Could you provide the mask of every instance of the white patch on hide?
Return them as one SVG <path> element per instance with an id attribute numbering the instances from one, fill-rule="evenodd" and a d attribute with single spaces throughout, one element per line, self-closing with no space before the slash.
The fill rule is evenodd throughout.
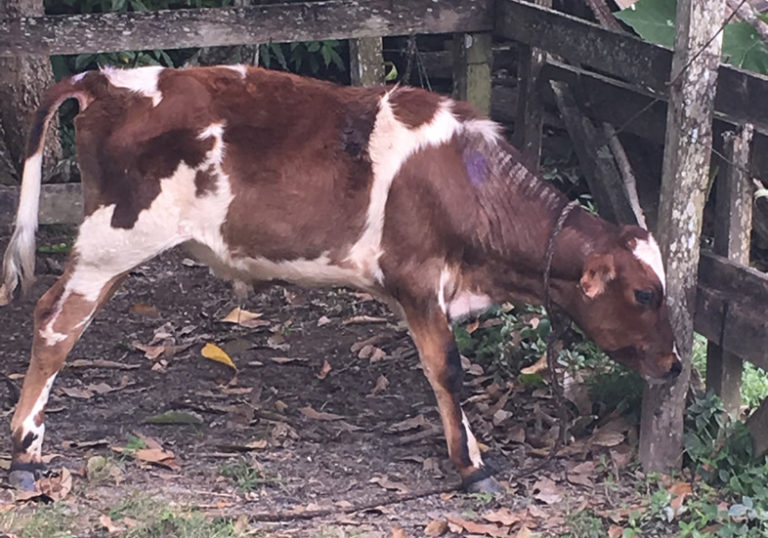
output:
<path id="1" fill-rule="evenodd" d="M 149 66 L 132 69 L 118 69 L 109 66 L 101 68 L 101 72 L 113 86 L 130 90 L 152 99 L 153 106 L 157 106 L 162 101 L 162 94 L 158 88 L 158 79 L 159 75 L 165 68 L 161 66 Z"/>
<path id="2" fill-rule="evenodd" d="M 468 453 L 473 466 L 480 468 L 484 466 L 480 450 L 475 437 L 472 432 L 467 418 L 462 409 L 462 424 L 466 433 Z"/>
<path id="3" fill-rule="evenodd" d="M 234 71 L 235 71 L 240 74 L 241 78 L 245 79 L 247 74 L 247 70 L 248 70 L 247 66 L 242 64 L 234 64 L 236 65 L 231 65 L 221 66 Z"/>
<path id="4" fill-rule="evenodd" d="M 26 453 L 32 455 L 34 461 L 39 461 L 45 429 L 44 423 L 39 426 L 35 424 L 35 418 L 46 406 L 54 380 L 57 374 L 53 374 L 46 382 L 42 389 L 29 414 L 25 418 L 22 423 L 22 433 L 21 437 L 23 440 L 30 431 L 36 436 L 34 440 L 27 449 Z"/>
<path id="5" fill-rule="evenodd" d="M 347 259 L 382 285 L 384 277 L 378 262 L 382 253 L 381 242 L 385 209 L 391 184 L 404 162 L 414 153 L 426 147 L 439 145 L 449 141 L 460 128 L 460 124 L 451 111 L 451 102 L 447 100 L 441 102 L 433 118 L 425 124 L 413 129 L 397 120 L 389 100 L 391 92 L 382 97 L 373 130 L 368 143 L 368 151 L 372 162 L 373 180 L 365 227 L 361 236 L 351 248 Z"/>
<path id="6" fill-rule="evenodd" d="M 632 252 L 636 258 L 650 267 L 659 279 L 663 290 L 666 284 L 664 266 L 660 250 L 654 238 L 650 234 L 648 240 L 637 239 L 636 244 Z"/>

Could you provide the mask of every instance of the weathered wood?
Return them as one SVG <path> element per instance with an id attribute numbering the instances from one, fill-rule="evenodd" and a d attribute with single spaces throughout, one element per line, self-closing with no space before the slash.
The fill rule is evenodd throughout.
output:
<path id="1" fill-rule="evenodd" d="M 308 3 L 290 3 L 234 8 L 163 10 L 159 11 L 78 15 L 25 17 L 0 21 L 0 56 L 74 54 L 128 50 L 161 49 L 262 43 L 391 36 L 395 35 L 491 31 L 493 24 L 487 0 L 414 0 L 406 2 L 393 2 L 389 0 L 362 0 L 352 3 L 340 0 Z"/>
<path id="2" fill-rule="evenodd" d="M 514 40 L 547 50 L 551 54 L 561 56 L 572 63 L 590 66 L 599 71 L 645 87 L 661 95 L 667 94 L 672 54 L 671 50 L 644 41 L 628 34 L 612 31 L 590 22 L 519 0 L 497 0 L 494 32 L 501 37 Z M 754 107 L 755 102 L 768 102 L 768 77 L 729 66 L 721 65 L 718 71 L 715 107 L 718 112 L 726 115 L 740 123 L 751 123 L 768 131 L 768 107 Z"/>
<path id="3" fill-rule="evenodd" d="M 714 110 L 714 97 L 722 40 L 721 31 L 712 36 L 723 20 L 722 0 L 679 0 L 677 8 L 675 51 L 672 68 L 660 206 L 656 233 L 665 262 L 667 278 L 666 293 L 678 352 L 683 363 L 683 371 L 672 384 L 660 386 L 646 386 L 642 406 L 639 457 L 645 471 L 667 471 L 679 468 L 682 463 L 683 431 L 683 411 L 690 378 L 694 312 L 699 258 L 699 243 L 708 176 L 712 142 L 712 121 Z"/>
<path id="4" fill-rule="evenodd" d="M 721 176 L 716 185 L 716 210 L 714 222 L 715 229 L 713 251 L 732 260 L 749 266 L 750 240 L 752 225 L 752 188 L 750 179 L 745 171 L 749 160 L 749 148 L 753 131 L 752 127 L 747 125 L 738 134 L 728 132 L 725 141 L 725 162 L 721 163 Z M 724 350 L 717 343 L 709 342 L 707 352 L 706 386 L 720 396 L 727 411 L 734 417 L 738 417 L 741 405 L 741 381 L 743 366 L 741 358 Z"/>
<path id="5" fill-rule="evenodd" d="M 455 35 L 453 41 L 453 97 L 470 102 L 483 112 L 489 115 L 491 106 L 492 68 L 493 55 L 492 50 L 492 37 L 490 33 L 463 33 Z"/>
<path id="6" fill-rule="evenodd" d="M 5 127 L 0 129 L 0 175 L 0 184 L 17 184 L 21 176 L 21 164 L 25 157 L 27 132 L 29 127 L 26 120 L 38 106 L 41 95 L 54 81 L 49 57 L 44 56 L 0 57 L 0 123 Z M 16 17 L 23 16 L 38 16 L 44 13 L 43 0 L 0 0 L 0 13 Z M 62 150 L 58 137 L 54 136 L 46 141 L 44 152 L 44 177 L 48 179 L 55 163 L 61 158 Z M 55 115 L 51 126 L 54 132 L 58 130 L 58 115 Z M 19 117 L 25 120 L 19 125 Z"/>
<path id="7" fill-rule="evenodd" d="M 613 222 L 637 224 L 637 220 L 627 197 L 622 178 L 614 160 L 606 138 L 597 131 L 591 121 L 581 113 L 569 88 L 563 82 L 550 82 L 558 106 L 591 193 L 596 203 L 601 216 Z"/>
<path id="8" fill-rule="evenodd" d="M 382 50 L 382 37 L 368 37 L 368 38 L 349 39 L 350 55 L 350 75 L 352 85 L 361 86 L 375 86 L 383 83 L 385 78 Z"/>
<path id="9" fill-rule="evenodd" d="M 524 159 L 528 165 L 534 172 L 538 172 L 541 156 L 543 117 L 543 105 L 541 96 L 543 85 L 543 81 L 540 76 L 541 70 L 545 62 L 546 52 L 535 47 L 520 43 L 518 47 L 517 78 L 518 96 L 513 143 L 520 149 Z M 535 0 L 535 3 L 544 7 L 552 7 L 552 0 Z"/>
<path id="10" fill-rule="evenodd" d="M 82 221 L 83 209 L 81 185 L 77 183 L 64 183 L 42 185 L 39 215 L 39 224 L 77 224 Z M 6 226 L 14 223 L 18 199 L 18 188 L 0 186 L 0 225 Z"/>

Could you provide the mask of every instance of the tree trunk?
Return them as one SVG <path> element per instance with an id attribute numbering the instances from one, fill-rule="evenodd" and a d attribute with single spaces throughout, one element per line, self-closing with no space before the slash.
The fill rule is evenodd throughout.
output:
<path id="1" fill-rule="evenodd" d="M 19 182 L 25 154 L 25 143 L 29 127 L 29 118 L 38 105 L 40 96 L 53 82 L 49 57 L 0 57 L 0 138 L 0 183 L 10 184 Z M 0 12 L 4 17 L 15 18 L 24 15 L 44 15 L 43 0 L 0 0 Z M 61 157 L 61 147 L 57 136 L 48 136 L 44 158 L 44 177 L 50 176 L 50 172 Z M 51 132 L 57 132 L 56 126 L 58 122 L 54 121 Z M 7 170 L 7 163 L 11 163 L 11 169 Z"/>
<path id="2" fill-rule="evenodd" d="M 679 0 L 677 7 L 676 35 L 671 78 L 659 216 L 657 224 L 657 235 L 665 262 L 667 277 L 666 291 L 677 348 L 684 365 L 683 371 L 673 384 L 645 388 L 641 422 L 640 459 L 646 471 L 667 471 L 680 468 L 682 460 L 684 404 L 691 372 L 691 355 L 693 340 L 693 324 L 700 237 L 703 208 L 706 200 L 712 139 L 713 105 L 722 40 L 721 25 L 723 21 L 724 0 Z"/>

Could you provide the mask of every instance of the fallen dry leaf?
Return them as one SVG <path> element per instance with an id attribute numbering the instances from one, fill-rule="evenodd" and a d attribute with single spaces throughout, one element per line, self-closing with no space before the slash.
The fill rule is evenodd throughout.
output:
<path id="1" fill-rule="evenodd" d="M 554 481 L 548 478 L 541 478 L 534 484 L 533 489 L 535 498 L 549 505 L 559 503 L 562 499 L 562 494 L 560 493 L 560 489 Z"/>
<path id="2" fill-rule="evenodd" d="M 424 534 L 429 537 L 438 537 L 444 535 L 448 530 L 448 523 L 444 520 L 432 520 L 426 526 L 424 530 Z"/>
<path id="3" fill-rule="evenodd" d="M 376 323 L 385 323 L 388 321 L 387 318 L 381 317 L 362 315 L 358 315 L 347 318 L 342 321 L 343 325 L 357 324 Z"/>
<path id="4" fill-rule="evenodd" d="M 623 433 L 612 431 L 599 430 L 591 437 L 591 444 L 604 447 L 613 447 L 619 445 L 624 441 L 625 437 Z"/>
<path id="5" fill-rule="evenodd" d="M 138 302 L 129 307 L 129 312 L 136 315 L 144 317 L 155 318 L 159 318 L 160 314 L 159 310 L 154 306 L 147 303 L 142 302 Z"/>
<path id="6" fill-rule="evenodd" d="M 532 531 L 526 526 L 523 526 L 518 532 L 515 536 L 515 538 L 531 538 L 533 535 Z"/>
<path id="7" fill-rule="evenodd" d="M 608 530 L 608 537 L 611 538 L 618 538 L 622 537 L 624 532 L 624 528 L 620 526 L 613 524 L 611 524 Z"/>
<path id="8" fill-rule="evenodd" d="M 82 399 L 89 399 L 93 397 L 94 393 L 86 388 L 66 387 L 62 387 L 57 388 L 59 392 L 71 398 Z"/>
<path id="9" fill-rule="evenodd" d="M 106 529 L 109 534 L 119 533 L 125 530 L 121 527 L 116 525 L 113 521 L 108 515 L 104 514 L 99 517 L 99 523 Z"/>
<path id="10" fill-rule="evenodd" d="M 281 334 L 277 333 L 273 334 L 267 339 L 266 344 L 270 349 L 286 352 L 290 349 L 290 344 L 287 343 L 285 337 Z"/>
<path id="11" fill-rule="evenodd" d="M 209 342 L 201 349 L 202 356 L 210 360 L 224 364 L 237 371 L 237 367 L 227 353 L 217 345 Z"/>
<path id="12" fill-rule="evenodd" d="M 536 374 L 545 370 L 549 367 L 548 366 L 546 354 L 543 354 L 535 363 L 525 368 L 521 369 L 521 374 L 528 375 Z"/>
<path id="13" fill-rule="evenodd" d="M 63 500 L 68 495 L 72 488 L 72 477 L 70 472 L 67 468 L 62 468 L 61 473 L 57 476 L 49 478 L 43 478 L 37 481 L 36 486 L 43 495 L 55 502 Z"/>
<path id="14" fill-rule="evenodd" d="M 157 360 L 161 356 L 169 352 L 174 346 L 158 345 L 144 345 L 137 341 L 132 341 L 131 346 L 140 351 L 144 352 L 144 356 L 148 359 L 153 360 Z"/>
<path id="15" fill-rule="evenodd" d="M 126 364 L 115 361 L 100 359 L 93 360 L 81 359 L 77 359 L 70 362 L 66 363 L 67 367 L 72 368 L 103 368 L 114 369 L 131 370 L 141 368 L 141 365 L 135 364 Z"/>
<path id="16" fill-rule="evenodd" d="M 374 347 L 368 361 L 372 364 L 378 362 L 386 357 L 386 352 L 382 349 L 378 347 Z"/>
<path id="17" fill-rule="evenodd" d="M 391 538 L 409 538 L 409 536 L 403 528 L 399 526 L 396 526 L 392 528 L 391 534 Z"/>
<path id="18" fill-rule="evenodd" d="M 525 515 L 518 512 L 513 512 L 506 508 L 502 508 L 497 510 L 493 510 L 486 512 L 481 515 L 482 518 L 492 523 L 497 523 L 506 526 L 511 526 L 523 520 Z"/>
<path id="19" fill-rule="evenodd" d="M 140 449 L 135 451 L 134 455 L 138 460 L 163 466 L 176 471 L 180 470 L 180 467 L 176 461 L 174 453 L 170 451 L 159 448 L 147 448 L 145 449 Z"/>
<path id="20" fill-rule="evenodd" d="M 313 420 L 328 421 L 333 421 L 340 420 L 344 418 L 343 416 L 331 413 L 323 412 L 319 412 L 315 410 L 309 406 L 298 409 L 302 414 L 308 418 Z"/>
<path id="21" fill-rule="evenodd" d="M 475 534 L 495 536 L 507 536 L 507 532 L 495 525 L 491 524 L 483 524 L 464 519 L 451 515 L 446 515 L 446 519 L 451 523 L 471 533 Z"/>
<path id="22" fill-rule="evenodd" d="M 226 316 L 219 321 L 221 322 L 235 324 L 248 328 L 256 328 L 270 325 L 270 322 L 265 320 L 259 319 L 263 315 L 260 313 L 256 313 L 236 307 Z"/>
<path id="23" fill-rule="evenodd" d="M 389 385 L 389 381 L 384 375 L 380 375 L 377 379 L 375 385 L 370 394 L 373 396 L 377 395 L 383 392 L 387 389 Z"/>
<path id="24" fill-rule="evenodd" d="M 305 358 L 287 357 L 272 357 L 268 359 L 278 364 L 288 364 L 294 362 L 306 362 L 310 359 Z"/>
<path id="25" fill-rule="evenodd" d="M 322 316 L 318 319 L 317 323 L 317 327 L 322 327 L 331 323 L 331 319 L 326 316 Z"/>
<path id="26" fill-rule="evenodd" d="M 332 369 L 332 367 L 330 363 L 326 360 L 325 359 L 322 367 L 320 371 L 316 377 L 321 380 L 325 379 Z"/>
<path id="27" fill-rule="evenodd" d="M 387 430 L 387 431 L 395 433 L 402 432 L 423 427 L 424 426 L 428 425 L 428 424 L 423 414 L 420 414 L 415 416 L 397 423 L 391 425 Z"/>
<path id="28" fill-rule="evenodd" d="M 400 493 L 405 494 L 410 493 L 410 490 L 404 483 L 392 480 L 387 477 L 374 477 L 369 480 L 369 483 L 374 483 L 380 486 L 385 489 L 390 490 L 396 491 Z"/>

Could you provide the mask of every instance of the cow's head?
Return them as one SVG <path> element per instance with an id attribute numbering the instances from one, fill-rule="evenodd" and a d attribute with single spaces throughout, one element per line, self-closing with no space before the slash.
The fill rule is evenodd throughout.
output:
<path id="1" fill-rule="evenodd" d="M 651 381 L 674 377 L 681 372 L 681 364 L 675 350 L 673 333 L 665 300 L 665 277 L 660 251 L 653 237 L 643 229 L 633 226 L 626 226 L 621 229 L 618 243 L 604 252 L 593 253 L 586 260 L 579 283 L 580 303 L 578 322 L 587 335 L 613 359 L 639 372 L 645 379 Z"/>

